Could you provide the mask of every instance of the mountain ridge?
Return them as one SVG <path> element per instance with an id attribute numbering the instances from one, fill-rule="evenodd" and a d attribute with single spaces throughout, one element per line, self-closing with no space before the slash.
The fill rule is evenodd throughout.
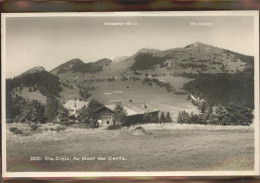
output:
<path id="1" fill-rule="evenodd" d="M 17 76 L 20 77 L 24 75 L 38 72 L 45 71 L 46 71 L 44 67 L 40 66 L 35 66 L 37 67 L 34 67 L 24 72 Z"/>
<path id="2" fill-rule="evenodd" d="M 119 69 L 124 70 L 148 70 L 162 68 L 166 68 L 175 72 L 206 73 L 234 73 L 242 71 L 249 66 L 252 67 L 254 58 L 253 56 L 246 55 L 200 42 L 195 42 L 184 47 L 172 48 L 164 50 L 155 49 L 151 48 L 144 48 L 140 49 L 134 54 L 130 56 L 125 56 L 119 59 L 119 61 L 115 62 L 107 58 L 100 59 L 94 62 L 85 62 L 78 58 L 72 59 L 64 63 L 59 65 L 53 69 L 49 71 L 51 73 L 55 75 L 68 72 L 95 73 L 105 70 L 109 67 L 110 71 L 114 68 L 110 66 L 120 65 Z M 39 72 L 45 70 L 43 67 L 39 66 L 31 69 L 21 74 L 21 75 L 35 72 Z"/>

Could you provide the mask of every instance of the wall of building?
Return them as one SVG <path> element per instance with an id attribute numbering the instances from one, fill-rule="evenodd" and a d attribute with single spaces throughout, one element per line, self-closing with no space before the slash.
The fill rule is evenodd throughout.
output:
<path id="1" fill-rule="evenodd" d="M 105 109 L 103 109 L 100 111 L 96 113 L 96 118 L 98 121 L 100 126 L 109 126 L 113 124 L 114 114 L 113 112 L 109 110 L 104 108 Z"/>

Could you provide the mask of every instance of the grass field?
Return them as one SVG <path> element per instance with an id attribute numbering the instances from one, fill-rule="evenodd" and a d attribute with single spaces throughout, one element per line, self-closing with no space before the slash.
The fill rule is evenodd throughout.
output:
<path id="1" fill-rule="evenodd" d="M 122 81 L 122 76 L 117 73 L 110 73 L 108 69 L 102 73 L 90 75 L 92 74 L 73 73 L 69 72 L 68 73 L 60 74 L 59 76 L 63 81 L 65 83 L 69 82 L 74 88 L 63 87 L 63 90 L 60 94 L 62 100 L 67 100 L 76 99 L 79 95 L 79 88 L 76 87 L 80 84 L 84 86 L 93 86 L 97 88 L 95 91 L 90 92 L 92 96 L 86 100 L 90 101 L 93 98 L 97 100 L 106 105 L 110 104 L 114 104 L 118 101 L 124 102 L 128 102 L 130 100 L 139 102 L 143 101 L 150 104 L 154 108 L 165 112 L 169 111 L 173 120 L 177 122 L 177 116 L 179 112 L 184 110 L 188 112 L 197 114 L 200 112 L 197 107 L 187 100 L 187 95 L 176 95 L 176 94 L 167 92 L 166 88 L 160 87 L 155 84 L 148 86 L 148 84 L 143 84 L 142 80 L 135 81 L 131 80 Z M 158 79 L 164 82 L 169 82 L 173 87 L 177 91 L 182 91 L 183 84 L 188 82 L 192 79 L 181 77 L 174 77 L 169 75 L 157 77 Z M 93 83 L 89 81 L 85 83 L 84 82 L 86 75 L 90 80 L 95 76 L 95 79 L 105 79 L 105 81 L 99 82 L 93 82 Z M 110 76 L 115 76 L 117 77 L 113 82 L 108 82 L 107 79 Z M 72 79 L 76 77 L 79 79 Z"/>
<path id="2" fill-rule="evenodd" d="M 24 172 L 29 171 L 192 171 L 209 170 L 224 171 L 253 170 L 254 166 L 254 132 L 253 127 L 246 127 L 238 126 L 234 127 L 226 126 L 216 126 L 190 125 L 171 123 L 173 124 L 149 124 L 141 125 L 146 131 L 142 133 L 135 130 L 135 127 L 125 128 L 120 130 L 92 129 L 85 129 L 67 128 L 66 130 L 58 132 L 54 131 L 40 131 L 26 136 L 16 135 L 7 130 L 7 171 L 13 172 L 20 171 Z M 26 125 L 14 124 L 8 124 L 8 128 L 15 126 L 26 131 Z M 41 158 L 41 161 L 29 161 L 32 156 Z M 66 156 L 69 160 L 55 160 L 61 158 Z M 46 157 L 56 159 L 54 160 L 44 160 Z M 82 156 L 90 159 L 88 160 L 81 160 Z M 104 160 L 97 160 L 100 156 Z M 115 160 L 109 160 L 114 156 Z"/>
<path id="3" fill-rule="evenodd" d="M 143 101 L 150 104 L 150 105 L 159 110 L 164 112 L 169 111 L 173 120 L 176 121 L 179 111 L 185 110 L 190 113 L 193 112 L 196 114 L 199 113 L 198 108 L 191 103 L 191 102 L 187 100 L 187 95 L 176 95 L 172 93 L 167 92 L 166 89 L 155 85 L 151 86 L 145 85 L 142 84 L 142 81 L 125 81 L 123 82 L 119 79 L 112 82 L 102 82 L 98 83 L 99 89 L 94 91 L 91 96 L 96 99 L 105 104 L 112 104 L 119 100 L 119 101 L 126 102 L 130 100 L 137 101 Z"/>

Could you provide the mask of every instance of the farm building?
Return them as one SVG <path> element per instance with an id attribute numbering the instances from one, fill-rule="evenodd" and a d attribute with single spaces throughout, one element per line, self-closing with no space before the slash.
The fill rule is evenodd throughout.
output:
<path id="1" fill-rule="evenodd" d="M 154 119 L 158 119 L 159 111 L 159 110 L 154 109 L 150 106 L 146 104 L 143 102 L 131 102 L 127 103 L 122 103 L 123 109 L 125 110 L 126 114 L 126 120 L 128 123 L 129 124 L 133 124 L 137 123 L 142 122 L 145 114 L 147 114 L 151 115 Z M 114 110 L 116 106 L 116 104 L 112 104 L 114 105 L 106 105 L 100 108 L 95 111 L 95 116 L 98 121 L 100 126 L 120 125 L 122 124 L 118 123 L 120 124 L 115 124 L 114 119 Z"/>
<path id="2" fill-rule="evenodd" d="M 81 101 L 78 99 L 76 100 L 69 100 L 65 103 L 64 107 L 69 110 L 69 114 L 70 116 L 74 116 L 77 117 L 77 113 L 83 106 L 87 106 L 88 104 L 89 103 L 85 101 Z"/>

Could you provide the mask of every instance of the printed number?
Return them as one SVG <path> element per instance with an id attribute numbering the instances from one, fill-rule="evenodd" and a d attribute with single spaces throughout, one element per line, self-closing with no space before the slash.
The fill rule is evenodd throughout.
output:
<path id="1" fill-rule="evenodd" d="M 31 156 L 30 159 L 32 161 L 40 161 L 41 159 L 41 157 L 36 157 L 38 156 L 33 157 L 35 156 Z"/>

